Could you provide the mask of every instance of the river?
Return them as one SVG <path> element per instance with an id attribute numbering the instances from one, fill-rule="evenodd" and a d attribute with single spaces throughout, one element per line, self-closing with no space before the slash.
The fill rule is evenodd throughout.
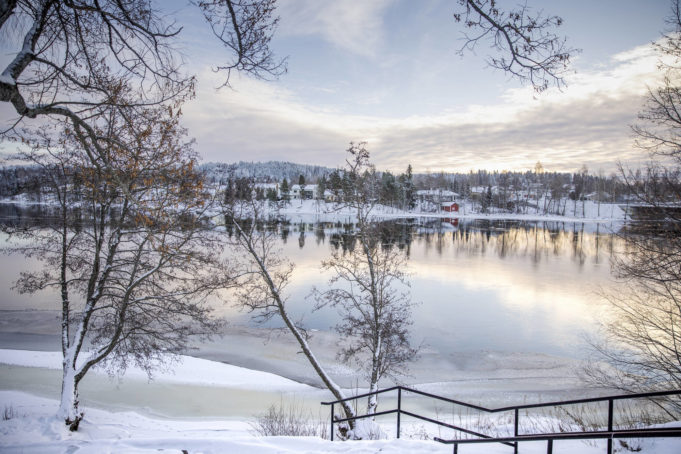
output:
<path id="1" fill-rule="evenodd" d="M 521 379 L 522 385 L 511 385 L 512 390 L 553 393 L 583 387 L 574 377 L 574 366 L 589 355 L 587 338 L 594 333 L 600 319 L 607 316 L 607 307 L 597 292 L 612 285 L 611 260 L 624 246 L 608 224 L 566 223 L 539 221 L 412 218 L 384 221 L 385 240 L 408 253 L 409 290 L 414 304 L 411 341 L 422 348 L 419 360 L 411 366 L 404 380 L 413 383 L 448 383 L 436 389 L 441 392 L 454 382 L 458 392 L 484 393 L 490 382 L 504 380 L 504 389 L 508 392 L 510 382 Z M 324 288 L 330 276 L 320 271 L 320 262 L 329 257 L 332 248 L 340 247 L 339 238 L 353 229 L 350 221 L 316 223 L 292 219 L 277 225 L 281 252 L 296 265 L 288 291 L 290 308 L 296 319 L 302 320 L 313 336 L 313 344 L 338 380 L 346 387 L 357 386 L 357 376 L 352 367 L 334 363 L 337 337 L 332 330 L 339 317 L 333 308 L 312 312 L 314 302 L 308 296 L 313 287 Z M 276 318 L 264 325 L 257 325 L 231 301 L 215 300 L 216 312 L 231 322 L 221 338 L 197 345 L 194 355 L 279 374 L 314 385 L 317 380 L 297 351 L 295 344 L 284 334 L 278 336 L 272 329 L 281 326 Z M 49 293 L 22 296 L 9 289 L 21 270 L 39 266 L 34 260 L 15 255 L 0 255 L 0 284 L 5 291 L 0 299 L 0 347 L 58 350 L 57 298 Z M 17 226 L 45 216 L 39 209 L 20 211 L 15 207 L 10 212 L 0 210 L 0 216 Z"/>

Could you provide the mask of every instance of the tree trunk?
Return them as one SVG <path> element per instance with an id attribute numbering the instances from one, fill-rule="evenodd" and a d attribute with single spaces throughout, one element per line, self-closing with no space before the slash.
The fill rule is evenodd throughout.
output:
<path id="1" fill-rule="evenodd" d="M 76 372 L 73 366 L 73 362 L 69 361 L 65 358 L 63 362 L 63 373 L 61 397 L 59 412 L 59 417 L 63 418 L 70 431 L 77 431 L 79 424 L 83 417 L 83 413 L 79 410 L 78 391 L 78 387 L 79 381 L 76 377 Z"/>
<path id="2" fill-rule="evenodd" d="M 368 397 L 367 408 L 367 414 L 371 415 L 375 414 L 377 409 L 378 403 L 376 394 L 373 394 Z M 373 393 L 378 391 L 378 383 L 372 381 L 369 388 L 369 392 Z"/>
<path id="3" fill-rule="evenodd" d="M 286 309 L 284 302 L 265 262 L 254 246 L 251 232 L 246 233 L 238 222 L 234 221 L 234 225 L 240 236 L 243 245 L 251 256 L 255 261 L 258 267 L 260 275 L 268 289 L 269 293 L 276 303 L 278 310 L 280 316 L 286 325 L 289 331 L 294 336 L 306 357 L 324 384 L 337 400 L 343 400 L 345 397 L 340 387 L 333 381 L 313 354 L 304 336 L 290 318 Z M 348 401 L 339 403 L 347 419 L 356 416 Z M 347 426 L 339 427 L 342 437 L 348 437 L 348 431 L 355 429 L 355 420 L 351 420 L 347 422 Z"/>

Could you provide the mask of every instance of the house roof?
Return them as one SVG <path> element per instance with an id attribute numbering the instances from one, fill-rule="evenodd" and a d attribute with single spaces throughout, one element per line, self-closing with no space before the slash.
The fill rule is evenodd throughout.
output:
<path id="1" fill-rule="evenodd" d="M 420 196 L 446 196 L 457 197 L 460 195 L 452 191 L 444 189 L 430 189 L 428 190 L 420 190 L 416 191 L 416 194 Z"/>

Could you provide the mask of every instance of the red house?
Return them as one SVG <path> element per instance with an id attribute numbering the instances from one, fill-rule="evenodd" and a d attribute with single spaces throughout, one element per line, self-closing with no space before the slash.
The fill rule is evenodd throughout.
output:
<path id="1" fill-rule="evenodd" d="M 441 204 L 441 211 L 450 212 L 457 212 L 459 211 L 459 207 L 458 203 L 454 202 L 444 202 L 442 203 Z"/>

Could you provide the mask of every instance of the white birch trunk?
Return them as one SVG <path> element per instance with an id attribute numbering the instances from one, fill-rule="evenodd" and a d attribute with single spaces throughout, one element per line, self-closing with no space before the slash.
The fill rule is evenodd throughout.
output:
<path id="1" fill-rule="evenodd" d="M 309 362 L 327 388 L 334 396 L 338 400 L 344 400 L 345 396 L 342 390 L 326 372 L 321 364 L 314 355 L 309 345 L 304 336 L 289 317 L 285 307 L 284 300 L 280 294 L 273 278 L 270 274 L 270 271 L 265 263 L 265 258 L 259 254 L 253 244 L 253 237 L 251 232 L 246 233 L 238 222 L 234 222 L 234 226 L 238 229 L 242 239 L 242 244 L 254 260 L 258 267 L 260 275 L 268 289 L 270 294 L 276 302 L 278 313 L 291 333 L 297 341 Z M 355 413 L 349 403 L 346 401 L 339 404 L 344 412 L 346 417 L 355 417 Z M 348 426 L 351 432 L 355 427 L 355 421 L 348 421 Z"/>
<path id="2" fill-rule="evenodd" d="M 372 393 L 378 391 L 378 384 L 380 377 L 380 362 L 382 346 L 382 340 L 379 333 L 377 341 L 377 346 L 373 354 L 372 364 L 371 378 L 368 391 Z M 376 394 L 373 394 L 368 397 L 367 408 L 367 414 L 375 414 L 378 406 L 378 398 Z"/>
<path id="3" fill-rule="evenodd" d="M 63 360 L 63 373 L 60 405 L 58 413 L 58 416 L 62 418 L 72 431 L 77 430 L 79 423 L 83 416 L 79 408 L 78 391 L 78 383 L 76 379 L 77 373 L 75 366 L 74 350 L 72 346 L 67 352 Z"/>

